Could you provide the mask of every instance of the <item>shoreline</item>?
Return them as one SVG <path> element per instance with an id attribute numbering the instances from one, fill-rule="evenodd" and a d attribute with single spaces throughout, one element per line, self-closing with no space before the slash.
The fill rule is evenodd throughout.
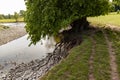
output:
<path id="1" fill-rule="evenodd" d="M 27 34 L 27 33 L 24 27 L 8 27 L 6 25 L 4 29 L 3 27 L 5 26 L 2 27 L 1 25 L 0 36 L 0 46 L 1 46 L 8 43 L 21 37 Z M 4 75 L 3 69 L 4 71 L 4 67 L 1 63 L 0 65 L 0 80 L 1 80 L 1 76 Z M 6 64 L 7 64 L 7 63 L 6 62 Z M 12 64 L 11 63 L 11 65 L 12 65 Z"/>
<path id="2" fill-rule="evenodd" d="M 9 27 L 9 28 L 1 30 L 0 31 L 0 46 L 5 44 L 9 42 L 19 38 L 25 35 L 26 35 L 26 31 L 24 27 Z"/>
<path id="3" fill-rule="evenodd" d="M 17 21 L 19 22 L 13 21 L 8 21 L 6 22 L 2 21 L 4 22 L 0 21 L 0 23 L 22 23 L 26 21 Z"/>

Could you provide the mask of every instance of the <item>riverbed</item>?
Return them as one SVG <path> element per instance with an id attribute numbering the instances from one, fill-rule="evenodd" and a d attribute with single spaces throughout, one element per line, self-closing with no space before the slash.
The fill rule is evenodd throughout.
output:
<path id="1" fill-rule="evenodd" d="M 30 39 L 27 39 L 28 35 L 26 35 L 22 37 L 7 43 L 8 44 L 5 44 L 1 46 L 0 47 L 0 79 L 5 76 L 10 69 L 13 68 L 19 64 L 23 63 L 27 63 L 33 60 L 40 59 L 44 59 L 42 58 L 46 57 L 47 52 L 48 53 L 51 53 L 54 49 L 54 47 L 55 43 L 54 38 L 51 37 L 48 41 L 47 37 L 46 39 L 43 39 L 36 45 L 27 46 L 30 44 Z M 3 25 L 9 26 L 12 27 L 24 27 L 25 25 L 24 23 L 20 24 L 20 23 L 18 24 L 17 22 L 18 25 L 15 24 L 17 23 L 4 23 Z M 21 25 L 23 26 L 20 26 Z"/>

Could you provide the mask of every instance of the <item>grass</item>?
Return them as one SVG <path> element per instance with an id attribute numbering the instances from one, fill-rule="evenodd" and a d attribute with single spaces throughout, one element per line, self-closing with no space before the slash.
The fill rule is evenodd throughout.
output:
<path id="1" fill-rule="evenodd" d="M 0 19 L 0 23 L 4 23 L 11 22 L 16 22 L 16 20 L 14 19 Z M 20 18 L 19 17 L 18 22 L 23 22 L 24 20 L 24 18 Z"/>
<path id="2" fill-rule="evenodd" d="M 66 59 L 62 60 L 59 64 L 52 68 L 47 74 L 43 76 L 40 80 L 89 80 L 89 61 L 92 50 L 93 43 L 89 37 L 90 36 L 85 36 L 84 38 L 84 42 L 79 46 L 74 48 L 71 50 L 69 55 Z M 110 63 L 110 59 L 109 55 L 108 48 L 105 38 L 102 32 L 103 31 L 98 31 L 93 37 L 96 42 L 95 49 L 95 53 L 93 63 L 93 69 L 94 67 L 93 73 L 95 80 L 111 80 L 111 75 L 110 71 L 111 71 Z M 93 17 L 89 17 L 88 19 L 91 24 L 101 26 L 109 24 L 111 25 L 120 26 L 120 14 L 112 13 L 109 14 L 104 16 Z M 119 78 L 120 76 L 120 32 L 113 31 L 111 30 L 107 30 L 107 29 L 105 30 L 107 34 L 110 41 L 113 42 L 113 47 L 115 50 L 116 60 L 117 60 L 116 62 L 118 66 L 117 69 L 118 67 Z"/>
<path id="3" fill-rule="evenodd" d="M 109 39 L 113 44 L 113 48 L 115 49 L 116 55 L 115 53 L 116 57 L 118 68 L 119 78 L 120 76 L 120 32 L 115 32 L 108 30 L 106 30 L 107 33 L 109 37 Z"/>
<path id="4" fill-rule="evenodd" d="M 95 80 L 110 80 L 110 66 L 109 61 L 110 61 L 109 57 L 109 53 L 107 47 L 106 41 L 104 36 L 102 32 L 100 31 L 101 32 L 97 32 L 94 37 L 94 38 L 96 42 L 95 53 L 94 57 L 94 61 L 93 65 L 94 69 L 93 73 L 94 73 Z"/>
<path id="5" fill-rule="evenodd" d="M 81 45 L 72 49 L 70 52 L 69 56 L 66 59 L 62 60 L 62 62 L 56 66 L 51 70 L 43 77 L 39 80 L 90 80 L 88 79 L 89 73 L 89 62 L 90 56 L 92 52 L 92 47 L 93 43 L 92 43 L 90 38 L 88 37 L 90 36 L 87 36 L 83 39 L 85 39 Z M 110 62 L 108 50 L 105 38 L 102 32 L 100 31 L 95 34 L 94 38 L 96 42 L 95 49 L 94 61 L 93 66 L 94 70 L 93 72 L 95 79 L 96 80 L 109 80 L 111 79 L 110 74 L 110 67 L 109 60 Z"/>
<path id="6" fill-rule="evenodd" d="M 89 61 L 92 45 L 91 47 L 92 43 L 89 38 L 86 38 L 86 39 L 80 46 L 76 47 L 71 50 L 69 55 L 66 59 L 62 60 L 62 62 L 56 66 L 51 70 L 41 79 L 39 80 L 88 80 L 89 65 L 88 61 Z"/>
<path id="7" fill-rule="evenodd" d="M 110 13 L 107 15 L 95 17 L 88 17 L 88 21 L 92 23 L 93 24 L 99 24 L 97 25 L 101 24 L 99 25 L 105 25 L 109 24 L 117 26 L 120 26 L 120 14 L 114 13 Z"/>

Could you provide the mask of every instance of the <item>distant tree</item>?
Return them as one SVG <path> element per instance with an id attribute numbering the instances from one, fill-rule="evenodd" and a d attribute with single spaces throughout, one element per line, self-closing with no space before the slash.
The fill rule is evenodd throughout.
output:
<path id="1" fill-rule="evenodd" d="M 0 15 L 0 19 L 4 19 L 4 17 L 1 13 Z"/>
<path id="2" fill-rule="evenodd" d="M 16 12 L 14 12 L 14 17 L 16 21 L 17 22 L 18 22 L 19 14 Z"/>
<path id="3" fill-rule="evenodd" d="M 20 10 L 19 14 L 22 18 L 23 17 L 25 16 L 25 11 L 24 10 Z"/>
<path id="4" fill-rule="evenodd" d="M 8 14 L 8 19 L 11 19 L 12 18 L 10 14 Z"/>
<path id="5" fill-rule="evenodd" d="M 120 5 L 120 0 L 113 0 L 113 2 L 114 2 L 118 5 Z"/>
<path id="6" fill-rule="evenodd" d="M 29 38 L 30 37 L 32 41 L 31 43 L 36 44 L 36 42 L 37 42 L 47 35 L 49 36 L 53 35 L 57 35 L 61 29 L 62 29 L 70 25 L 72 26 L 72 32 L 75 33 L 85 29 L 88 25 L 87 19 L 86 18 L 90 16 L 97 16 L 107 14 L 109 10 L 109 0 L 26 0 L 27 11 L 26 14 L 27 14 L 25 18 L 26 24 L 26 29 L 29 34 Z"/>
<path id="7" fill-rule="evenodd" d="M 120 0 L 113 0 L 113 4 L 115 8 L 115 11 L 119 11 L 120 9 Z"/>

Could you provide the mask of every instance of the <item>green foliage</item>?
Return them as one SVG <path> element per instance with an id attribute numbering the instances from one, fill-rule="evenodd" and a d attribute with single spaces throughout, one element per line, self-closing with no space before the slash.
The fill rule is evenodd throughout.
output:
<path id="1" fill-rule="evenodd" d="M 112 1 L 110 4 L 110 12 L 115 12 L 115 6 Z"/>
<path id="2" fill-rule="evenodd" d="M 15 17 L 13 15 L 7 14 L 9 15 L 0 14 L 0 19 L 13 19 Z"/>
<path id="3" fill-rule="evenodd" d="M 16 11 L 14 14 L 14 19 L 15 17 L 16 22 L 18 22 L 19 15 Z"/>
<path id="4" fill-rule="evenodd" d="M 117 14 L 120 14 L 120 10 L 117 10 Z"/>
<path id="5" fill-rule="evenodd" d="M 113 4 L 115 8 L 114 11 L 116 11 L 120 10 L 120 0 L 113 0 L 113 3 L 111 4 Z"/>
<path id="6" fill-rule="evenodd" d="M 49 36 L 58 34 L 59 30 L 66 27 L 70 24 L 75 20 L 77 19 L 81 19 L 83 17 L 93 16 L 97 16 L 106 14 L 109 10 L 109 0 L 26 0 L 27 11 L 26 13 L 25 20 L 27 24 L 26 25 L 27 32 L 29 33 L 29 37 L 30 37 L 32 41 L 31 43 L 35 44 L 37 44 L 35 43 L 42 39 L 41 38 L 46 36 L 47 35 Z"/>
<path id="7" fill-rule="evenodd" d="M 23 17 L 25 16 L 25 11 L 24 10 L 20 10 L 19 14 L 22 18 Z"/>
<path id="8" fill-rule="evenodd" d="M 0 14 L 0 19 L 4 19 L 4 16 Z"/>
<path id="9" fill-rule="evenodd" d="M 120 0 L 113 0 L 113 4 L 114 3 L 118 5 L 120 5 Z"/>

